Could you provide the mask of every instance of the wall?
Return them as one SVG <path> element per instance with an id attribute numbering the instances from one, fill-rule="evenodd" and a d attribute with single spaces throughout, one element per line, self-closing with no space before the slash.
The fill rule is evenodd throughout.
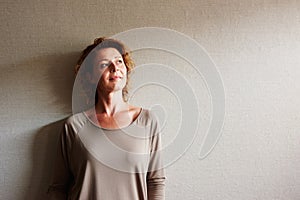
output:
<path id="1" fill-rule="evenodd" d="M 74 75 L 72 70 L 80 51 L 97 36 L 110 36 L 133 28 L 149 26 L 170 28 L 190 36 L 205 48 L 217 66 L 222 77 L 226 96 L 226 114 L 221 138 L 209 156 L 202 160 L 198 159 L 201 134 L 187 152 L 175 163 L 166 169 L 168 177 L 166 194 L 168 199 L 188 200 L 201 199 L 241 199 L 245 200 L 260 199 L 300 199 L 300 95 L 300 57 L 300 1 L 254 0 L 250 1 L 226 0 L 214 0 L 200 1 L 196 0 L 176 1 L 169 0 L 163 1 L 150 0 L 144 1 L 113 1 L 109 0 L 67 1 L 9 1 L 1 1 L 1 71 L 0 78 L 1 90 L 0 107 L 1 113 L 0 150 L 0 199 L 43 199 L 47 186 L 58 130 L 63 119 L 72 113 L 71 98 Z M 202 100 L 199 106 L 202 114 L 200 131 L 205 131 L 210 113 L 209 102 L 209 95 L 202 83 L 197 87 L 197 94 Z M 138 63 L 151 62 L 153 57 L 163 63 L 163 56 L 158 54 L 151 57 L 137 53 Z M 147 98 L 142 95 L 135 100 L 142 105 L 147 103 Z M 180 68 L 179 61 L 173 64 Z M 176 123 L 171 121 L 170 128 Z M 160 88 L 151 88 L 155 92 Z M 164 97 L 160 101 L 168 101 Z"/>

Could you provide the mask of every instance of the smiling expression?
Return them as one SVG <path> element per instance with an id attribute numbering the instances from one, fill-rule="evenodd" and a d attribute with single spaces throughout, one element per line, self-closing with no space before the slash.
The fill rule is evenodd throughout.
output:
<path id="1" fill-rule="evenodd" d="M 103 92 L 108 92 L 108 93 L 121 90 L 125 87 L 127 78 L 127 69 L 122 56 L 118 50 L 114 48 L 104 48 L 97 51 L 94 58 L 94 72 L 95 78 L 101 76 L 99 81 L 98 84 L 98 89 Z"/>

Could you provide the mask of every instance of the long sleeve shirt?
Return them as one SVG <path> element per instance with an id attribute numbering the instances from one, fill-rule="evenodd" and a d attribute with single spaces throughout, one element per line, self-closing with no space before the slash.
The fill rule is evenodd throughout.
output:
<path id="1" fill-rule="evenodd" d="M 148 110 L 142 109 L 139 115 L 131 124 L 124 128 L 120 129 L 108 129 L 102 128 L 89 119 L 85 112 L 78 113 L 68 117 L 64 124 L 60 135 L 56 161 L 53 175 L 51 183 L 48 189 L 49 199 L 83 200 L 164 200 L 165 173 L 162 165 L 160 149 L 161 145 L 161 139 L 158 122 L 154 115 Z"/>

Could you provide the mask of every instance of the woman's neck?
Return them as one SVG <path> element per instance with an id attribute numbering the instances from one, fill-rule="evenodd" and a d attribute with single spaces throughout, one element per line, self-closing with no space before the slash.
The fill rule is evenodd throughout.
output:
<path id="1" fill-rule="evenodd" d="M 120 90 L 121 91 L 114 92 L 107 94 L 103 94 L 99 92 L 98 95 L 97 103 L 95 107 L 96 114 L 100 114 L 108 116 L 112 116 L 117 113 L 128 109 L 128 104 L 123 100 L 122 91 Z"/>

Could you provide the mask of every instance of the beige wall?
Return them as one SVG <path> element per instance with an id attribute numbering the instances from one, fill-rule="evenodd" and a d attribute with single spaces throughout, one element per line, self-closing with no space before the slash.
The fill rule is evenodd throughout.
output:
<path id="1" fill-rule="evenodd" d="M 186 200 L 203 199 L 224 200 L 241 199 L 245 200 L 260 199 L 300 199 L 300 95 L 300 2 L 295 0 L 280 1 L 270 0 L 239 1 L 235 0 L 184 1 L 174 0 L 158 1 L 154 0 L 140 1 L 99 1 L 95 0 L 83 1 L 7 1 L 1 1 L 1 69 L 0 78 L 1 90 L 0 107 L 1 113 L 0 150 L 0 199 L 24 199 L 24 195 L 31 199 L 43 199 L 47 184 L 58 128 L 61 124 L 60 120 L 71 114 L 71 98 L 74 75 L 72 70 L 79 51 L 97 36 L 109 36 L 133 28 L 149 26 L 170 28 L 188 35 L 198 41 L 207 51 L 216 64 L 223 79 L 226 95 L 226 115 L 221 139 L 211 154 L 203 160 L 198 159 L 200 136 L 182 158 L 167 169 L 167 199 Z M 207 90 L 198 96 L 203 99 L 200 108 L 209 115 Z M 201 131 L 206 129 L 207 117 L 204 116 Z M 145 55 L 140 57 L 147 63 L 153 60 Z M 138 100 L 142 106 L 146 99 L 140 96 Z M 154 58 L 160 60 L 159 56 Z"/>

